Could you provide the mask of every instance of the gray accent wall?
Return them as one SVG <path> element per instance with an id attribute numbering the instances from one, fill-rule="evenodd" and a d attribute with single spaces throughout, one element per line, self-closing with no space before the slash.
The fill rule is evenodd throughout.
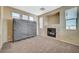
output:
<path id="1" fill-rule="evenodd" d="M 14 23 L 14 41 L 19 40 L 21 40 L 25 38 L 36 36 L 36 22 L 32 21 L 34 22 L 26 20 L 19 19 L 21 20 L 19 20 L 17 19 L 13 19 Z"/>

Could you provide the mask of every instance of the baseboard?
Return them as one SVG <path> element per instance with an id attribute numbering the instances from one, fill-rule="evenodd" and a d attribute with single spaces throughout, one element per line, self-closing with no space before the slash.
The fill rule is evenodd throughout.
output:
<path id="1" fill-rule="evenodd" d="M 61 41 L 72 45 L 79 46 L 79 44 L 72 43 L 62 40 L 58 40 Z"/>

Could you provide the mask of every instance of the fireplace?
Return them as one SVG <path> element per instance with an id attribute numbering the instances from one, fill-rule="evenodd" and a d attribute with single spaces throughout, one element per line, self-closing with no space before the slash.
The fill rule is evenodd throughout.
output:
<path id="1" fill-rule="evenodd" d="M 47 35 L 52 37 L 56 37 L 56 28 L 47 28 Z"/>

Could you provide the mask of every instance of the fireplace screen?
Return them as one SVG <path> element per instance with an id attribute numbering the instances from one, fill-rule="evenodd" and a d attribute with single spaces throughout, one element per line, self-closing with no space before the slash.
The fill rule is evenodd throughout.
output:
<path id="1" fill-rule="evenodd" d="M 56 37 L 56 28 L 47 28 L 47 35 L 52 37 Z"/>

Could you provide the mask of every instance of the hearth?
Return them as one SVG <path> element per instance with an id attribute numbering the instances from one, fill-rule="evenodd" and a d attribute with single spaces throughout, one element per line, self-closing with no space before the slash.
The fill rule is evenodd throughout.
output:
<path id="1" fill-rule="evenodd" d="M 56 37 L 56 28 L 47 28 L 47 35 L 52 37 Z"/>

